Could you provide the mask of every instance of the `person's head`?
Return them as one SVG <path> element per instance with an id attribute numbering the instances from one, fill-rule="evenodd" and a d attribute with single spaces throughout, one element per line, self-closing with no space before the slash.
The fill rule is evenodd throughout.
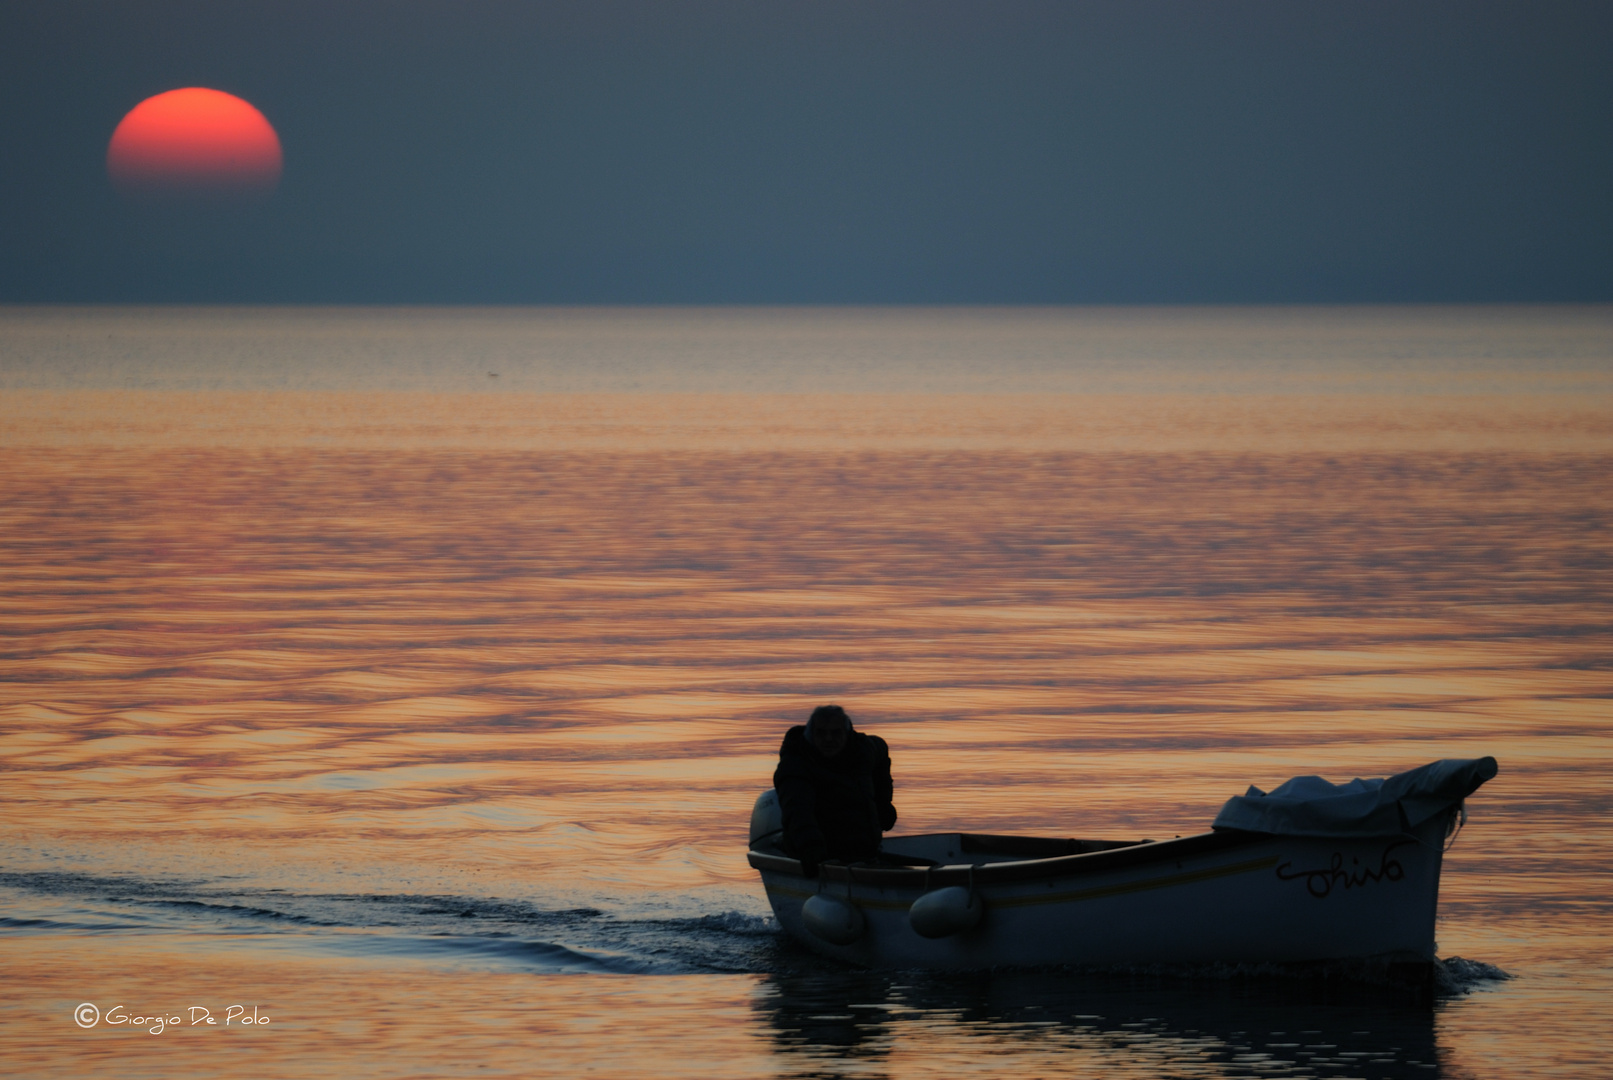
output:
<path id="1" fill-rule="evenodd" d="M 825 705 L 814 708 L 806 727 L 806 737 L 815 749 L 825 757 L 834 757 L 844 748 L 852 729 L 850 718 L 842 707 L 835 705 Z"/>

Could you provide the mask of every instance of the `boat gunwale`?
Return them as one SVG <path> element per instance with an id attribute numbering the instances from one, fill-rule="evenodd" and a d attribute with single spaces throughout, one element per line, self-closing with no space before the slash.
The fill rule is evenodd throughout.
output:
<path id="1" fill-rule="evenodd" d="M 1126 869 L 1240 848 L 1277 838 L 1273 834 L 1224 829 L 1167 840 L 1145 841 L 1111 849 L 1040 858 L 970 864 L 960 863 L 929 867 L 884 867 L 821 863 L 815 876 L 806 874 L 799 860 L 752 849 L 747 852 L 749 864 L 755 869 L 794 875 L 802 878 L 900 888 L 932 888 L 956 885 L 979 885 L 1033 881 Z"/>

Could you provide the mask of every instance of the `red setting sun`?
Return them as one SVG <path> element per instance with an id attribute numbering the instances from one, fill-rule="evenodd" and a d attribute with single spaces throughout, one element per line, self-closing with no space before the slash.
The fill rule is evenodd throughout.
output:
<path id="1" fill-rule="evenodd" d="M 193 87 L 168 91 L 142 101 L 123 118 L 112 135 L 107 152 L 108 171 L 115 186 L 125 194 L 148 195 L 199 194 L 224 196 L 266 194 L 274 189 L 282 172 L 282 151 L 278 135 L 260 111 L 246 101 L 221 91 Z"/>

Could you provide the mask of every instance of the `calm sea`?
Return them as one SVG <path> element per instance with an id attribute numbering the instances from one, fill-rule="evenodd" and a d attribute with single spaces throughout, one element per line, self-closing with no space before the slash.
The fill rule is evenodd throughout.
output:
<path id="1" fill-rule="evenodd" d="M 1613 308 L 659 310 L 11 309 L 0 309 L 0 1055 L 8 1075 L 151 1077 L 653 1076 L 658 1077 L 1606 1077 L 1613 967 Z M 1226 797 L 1296 775 L 1379 776 L 1443 757 L 1493 755 L 1502 763 L 1446 860 L 1438 935 L 1447 978 L 1432 1003 L 1375 987 L 1256 971 L 990 972 L 951 976 L 841 971 L 782 940 L 744 855 L 746 821 L 786 727 L 831 700 L 892 745 L 901 831 L 963 830 L 1132 839 L 1202 832 Z"/>

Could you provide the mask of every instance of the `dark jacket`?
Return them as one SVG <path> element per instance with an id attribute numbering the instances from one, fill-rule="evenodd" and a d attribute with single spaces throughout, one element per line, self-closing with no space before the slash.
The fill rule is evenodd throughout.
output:
<path id="1" fill-rule="evenodd" d="M 805 736 L 805 726 L 794 726 L 785 734 L 774 779 L 783 818 L 784 832 L 781 845 L 786 852 L 811 864 L 827 858 L 851 861 L 873 857 L 878 852 L 881 834 L 896 823 L 889 751 L 884 739 L 852 730 L 842 751 L 830 759 L 822 756 Z"/>

